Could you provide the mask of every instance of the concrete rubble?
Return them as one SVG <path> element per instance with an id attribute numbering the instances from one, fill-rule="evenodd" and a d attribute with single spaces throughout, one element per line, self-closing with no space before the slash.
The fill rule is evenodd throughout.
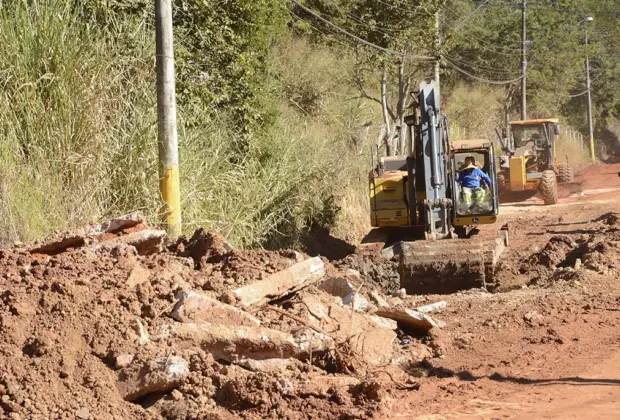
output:
<path id="1" fill-rule="evenodd" d="M 178 301 L 170 315 L 175 320 L 186 323 L 191 322 L 208 322 L 214 324 L 237 326 L 260 326 L 260 320 L 244 311 L 227 304 L 222 303 L 203 292 L 190 290 L 180 292 L 177 297 Z"/>
<path id="2" fill-rule="evenodd" d="M 152 361 L 139 364 L 134 364 L 117 372 L 118 377 L 117 388 L 125 400 L 129 401 L 133 401 L 143 396 L 156 392 L 164 392 L 173 389 L 185 380 L 189 373 L 188 365 L 187 361 L 180 357 L 174 356 L 160 357 Z"/>
<path id="3" fill-rule="evenodd" d="M 423 332 L 427 332 L 436 327 L 439 328 L 444 328 L 444 323 L 440 321 L 435 320 L 429 316 L 421 312 L 414 310 L 403 308 L 398 308 L 380 309 L 374 312 L 376 315 L 396 321 L 405 328 L 411 329 Z"/>
<path id="4" fill-rule="evenodd" d="M 240 305 L 245 307 L 257 304 L 272 299 L 280 297 L 285 294 L 293 292 L 312 283 L 321 279 L 325 273 L 325 267 L 323 262 L 320 258 L 314 257 L 295 264 L 284 270 L 271 275 L 267 279 L 253 283 L 235 290 L 233 292 L 239 300 Z"/>
<path id="5" fill-rule="evenodd" d="M 303 359 L 308 357 L 310 352 L 323 352 L 334 348 L 334 341 L 328 336 L 314 332 L 306 334 L 297 339 L 290 334 L 268 328 L 256 327 L 220 325 L 203 323 L 199 324 L 189 324 L 178 324 L 173 329 L 172 334 L 179 344 L 179 348 L 200 348 L 212 354 L 216 360 L 224 360 L 231 362 L 242 359 L 279 359 L 294 358 Z"/>
<path id="6" fill-rule="evenodd" d="M 242 251 L 234 248 L 218 233 L 201 229 L 189 239 L 183 238 L 172 244 L 162 231 L 149 228 L 141 213 L 132 213 L 78 232 L 62 234 L 28 248 L 17 250 L 39 260 L 31 266 L 50 264 L 50 275 L 57 276 L 61 269 L 69 273 L 66 283 L 56 284 L 56 277 L 49 279 L 51 295 L 40 301 L 52 308 L 62 307 L 57 301 L 65 297 L 70 301 L 78 295 L 78 305 L 89 304 L 87 319 L 95 319 L 74 342 L 86 343 L 98 366 L 104 366 L 113 383 L 107 387 L 123 400 L 143 404 L 163 398 L 161 404 L 193 398 L 197 401 L 215 400 L 227 385 L 226 372 L 237 374 L 243 386 L 245 378 L 277 379 L 277 385 L 263 389 L 289 396 L 327 399 L 337 394 L 354 392 L 374 370 L 389 368 L 405 374 L 401 367 L 420 360 L 432 353 L 419 341 L 420 352 L 410 343 L 406 349 L 399 338 L 409 329 L 425 332 L 443 325 L 426 314 L 446 307 L 445 301 L 423 306 L 415 310 L 403 308 L 404 300 L 388 297 L 377 290 L 369 290 L 361 273 L 351 269 L 339 269 L 317 257 L 311 258 L 298 252 Z M 48 309 L 17 299 L 10 303 L 11 316 L 31 320 Z M 43 357 L 53 346 L 35 340 L 27 346 L 28 357 Z M 100 412 L 76 405 L 72 412 L 78 418 L 100 418 Z M 68 379 L 81 369 L 80 362 L 69 360 L 61 362 L 75 367 L 59 376 Z M 193 389 L 202 374 L 208 378 L 200 392 Z M 69 265 L 59 259 L 64 254 L 76 256 Z M 97 271 L 77 265 L 86 258 Z M 98 274 L 75 279 L 73 272 Z"/>

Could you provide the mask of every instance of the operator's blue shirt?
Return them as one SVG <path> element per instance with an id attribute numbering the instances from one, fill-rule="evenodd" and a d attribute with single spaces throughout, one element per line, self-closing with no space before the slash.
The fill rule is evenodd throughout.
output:
<path id="1" fill-rule="evenodd" d="M 478 168 L 474 168 L 473 170 L 465 170 L 460 172 L 459 177 L 457 182 L 464 187 L 471 188 L 477 188 L 481 186 L 481 179 L 489 186 L 491 186 L 491 180 L 489 176 L 485 174 L 482 170 Z"/>

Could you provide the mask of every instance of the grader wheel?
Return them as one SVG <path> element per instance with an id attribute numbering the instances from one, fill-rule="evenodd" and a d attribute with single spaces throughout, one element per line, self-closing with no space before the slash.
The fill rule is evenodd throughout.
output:
<path id="1" fill-rule="evenodd" d="M 553 170 L 547 170 L 542 173 L 542 177 L 540 187 L 540 191 L 545 205 L 550 205 L 557 204 L 558 200 L 558 194 L 556 174 Z"/>
<path id="2" fill-rule="evenodd" d="M 572 168 L 566 163 L 561 163 L 556 166 L 558 179 L 560 184 L 569 183 L 574 182 L 574 173 L 573 168 Z"/>

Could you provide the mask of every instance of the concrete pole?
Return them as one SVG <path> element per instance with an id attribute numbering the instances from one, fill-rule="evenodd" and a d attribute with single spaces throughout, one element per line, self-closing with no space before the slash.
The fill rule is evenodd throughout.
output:
<path id="1" fill-rule="evenodd" d="M 526 46 L 526 41 L 527 37 L 526 30 L 526 15 L 527 5 L 526 0 L 522 0 L 522 50 L 521 73 L 522 77 L 521 82 L 521 120 L 527 120 L 526 87 L 526 75 L 527 69 Z"/>
<path id="2" fill-rule="evenodd" d="M 178 159 L 178 146 L 176 116 L 175 81 L 172 22 L 172 0 L 155 0 L 156 30 L 157 101 L 158 109 L 158 140 L 159 162 L 160 190 L 163 202 L 163 214 L 167 232 L 169 237 L 176 238 L 181 235 L 181 217 L 180 194 Z"/>
<path id="3" fill-rule="evenodd" d="M 435 22 L 436 40 L 437 54 L 438 56 L 435 62 L 434 71 L 434 79 L 437 85 L 438 96 L 440 92 L 440 59 L 439 54 L 441 45 L 440 28 L 440 21 L 439 10 L 435 14 Z"/>
<path id="4" fill-rule="evenodd" d="M 589 54 L 586 50 L 586 60 L 585 64 L 586 78 L 587 100 L 587 113 L 589 132 L 589 145 L 591 158 L 594 163 L 596 159 L 594 147 L 593 124 L 592 114 L 591 91 L 590 71 L 589 58 Z M 586 49 L 588 49 L 588 33 L 586 28 L 585 41 Z"/>

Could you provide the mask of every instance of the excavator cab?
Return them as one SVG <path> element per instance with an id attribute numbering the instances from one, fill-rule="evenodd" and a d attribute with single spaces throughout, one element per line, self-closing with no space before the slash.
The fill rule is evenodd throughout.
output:
<path id="1" fill-rule="evenodd" d="M 451 142 L 451 157 L 452 171 L 455 175 L 455 204 L 453 208 L 453 224 L 457 232 L 462 232 L 459 236 L 463 236 L 463 227 L 496 223 L 499 210 L 496 160 L 493 142 L 485 139 L 479 140 L 467 140 Z M 457 183 L 460 172 L 465 170 L 468 158 L 474 161 L 476 166 L 486 174 L 491 180 L 491 187 L 482 182 L 480 188 L 473 192 L 467 191 Z M 469 199 L 469 195 L 474 196 Z"/>

